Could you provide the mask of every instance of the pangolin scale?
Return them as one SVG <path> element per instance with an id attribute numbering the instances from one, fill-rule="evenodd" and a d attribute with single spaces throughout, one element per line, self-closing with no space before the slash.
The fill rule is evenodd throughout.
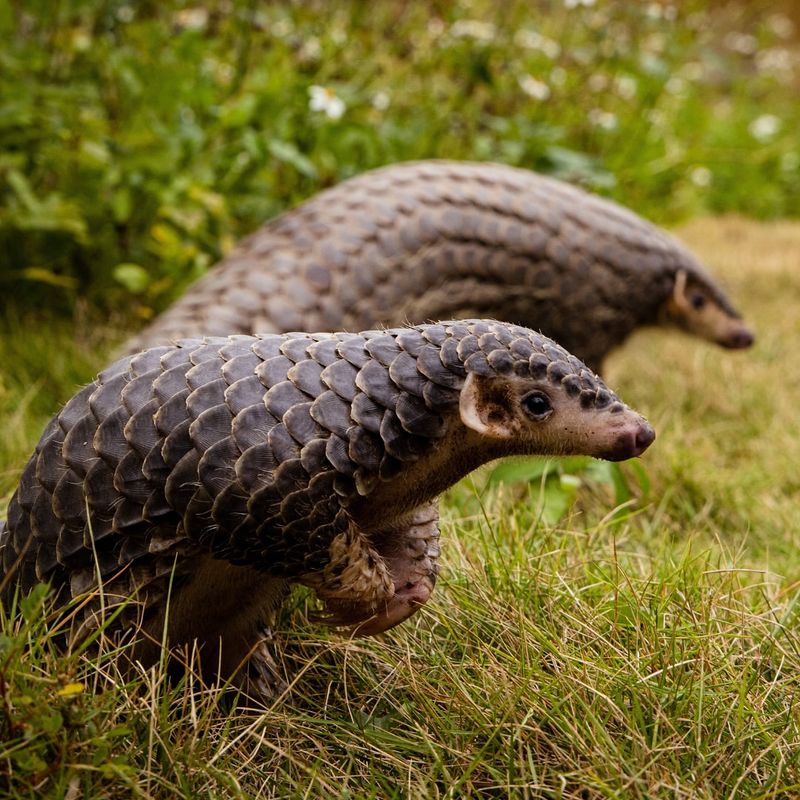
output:
<path id="1" fill-rule="evenodd" d="M 49 579 L 63 601 L 93 590 L 102 579 L 105 605 L 133 595 L 144 633 L 137 655 L 145 660 L 155 658 L 147 643 L 161 644 L 167 595 L 171 596 L 169 642 L 205 641 L 209 662 L 231 675 L 251 654 L 287 584 L 298 581 L 315 589 L 333 623 L 355 625 L 364 634 L 379 632 L 407 618 L 431 593 L 437 572 L 438 538 L 436 495 L 478 465 L 504 455 L 532 453 L 583 453 L 616 460 L 639 455 L 655 436 L 646 421 L 629 409 L 583 363 L 546 337 L 517 325 L 473 319 L 351 334 L 296 333 L 188 339 L 120 359 L 74 396 L 48 426 L 23 473 L 0 534 L 0 551 L 6 599 Z M 212 643 L 223 641 L 224 658 Z"/>
<path id="2" fill-rule="evenodd" d="M 186 336 L 314 330 L 359 330 L 446 318 L 491 317 L 525 325 L 548 335 L 598 371 L 605 356 L 634 330 L 643 325 L 672 324 L 728 347 L 747 347 L 754 338 L 725 294 L 689 251 L 668 234 L 623 207 L 558 180 L 504 165 L 445 161 L 401 163 L 360 175 L 321 193 L 269 223 L 248 238 L 124 348 L 126 353 Z"/>

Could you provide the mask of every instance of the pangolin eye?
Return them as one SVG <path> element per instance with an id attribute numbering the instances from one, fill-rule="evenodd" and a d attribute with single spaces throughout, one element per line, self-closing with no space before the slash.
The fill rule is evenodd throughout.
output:
<path id="1" fill-rule="evenodd" d="M 690 302 L 691 306 L 696 310 L 702 309 L 706 305 L 706 300 L 705 296 L 699 293 L 694 293 L 691 295 Z"/>
<path id="2" fill-rule="evenodd" d="M 549 416 L 553 410 L 549 398 L 543 393 L 539 391 L 533 391 L 522 398 L 522 405 L 527 414 L 537 421 L 543 420 Z"/>

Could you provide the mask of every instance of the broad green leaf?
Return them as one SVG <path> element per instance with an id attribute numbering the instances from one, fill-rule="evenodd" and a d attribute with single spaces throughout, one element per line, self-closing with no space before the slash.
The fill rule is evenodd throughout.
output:
<path id="1" fill-rule="evenodd" d="M 553 459 L 538 457 L 509 459 L 502 462 L 491 471 L 488 481 L 491 485 L 511 483 L 521 481 L 530 482 L 538 480 L 544 475 L 553 469 L 554 463 Z"/>
<path id="2" fill-rule="evenodd" d="M 148 272 L 139 265 L 131 263 L 121 263 L 116 266 L 113 271 L 113 275 L 116 280 L 131 292 L 136 293 L 141 293 L 146 289 L 149 283 L 150 279 Z"/>

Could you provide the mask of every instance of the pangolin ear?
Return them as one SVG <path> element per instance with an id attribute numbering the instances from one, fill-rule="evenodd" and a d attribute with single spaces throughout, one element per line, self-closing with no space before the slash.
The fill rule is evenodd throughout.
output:
<path id="1" fill-rule="evenodd" d="M 686 311 L 689 307 L 688 299 L 686 295 L 687 281 L 687 274 L 685 270 L 679 270 L 676 275 L 672 296 L 672 302 L 674 307 L 681 311 Z"/>
<path id="2" fill-rule="evenodd" d="M 513 393 L 507 381 L 497 377 L 488 378 L 469 373 L 461 391 L 459 407 L 461 419 L 464 425 L 485 436 L 497 439 L 511 439 L 515 434 L 513 402 Z"/>

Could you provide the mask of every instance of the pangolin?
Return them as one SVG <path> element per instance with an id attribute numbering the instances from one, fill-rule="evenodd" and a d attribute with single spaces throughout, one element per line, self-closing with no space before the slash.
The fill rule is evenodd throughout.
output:
<path id="1" fill-rule="evenodd" d="M 333 187 L 267 224 L 248 238 L 124 348 L 126 353 L 184 336 L 280 332 L 295 330 L 360 330 L 374 326 L 424 322 L 431 319 L 486 316 L 522 324 L 547 334 L 599 372 L 605 356 L 639 326 L 670 324 L 729 348 L 749 347 L 754 337 L 717 283 L 677 240 L 623 207 L 558 180 L 515 168 L 494 164 L 443 161 L 398 164 L 364 174 Z"/>
<path id="2" fill-rule="evenodd" d="M 523 327 L 487 320 L 468 320 L 353 333 L 295 333 L 187 339 L 122 358 L 74 396 L 48 426 L 23 473 L 0 534 L 0 552 L 6 601 L 42 581 L 51 581 L 62 603 L 96 589 L 101 578 L 106 610 L 125 597 L 137 599 L 116 622 L 134 634 L 134 656 L 147 663 L 156 660 L 164 634 L 171 645 L 200 641 L 203 672 L 233 677 L 254 694 L 268 694 L 276 678 L 262 638 L 289 584 L 309 585 L 324 604 L 327 620 L 365 636 L 383 631 L 406 619 L 429 598 L 436 579 L 439 550 L 436 496 L 481 463 L 512 454 L 586 454 L 615 461 L 638 456 L 656 436 L 646 420 L 623 404 L 582 362 L 548 338 Z"/>

